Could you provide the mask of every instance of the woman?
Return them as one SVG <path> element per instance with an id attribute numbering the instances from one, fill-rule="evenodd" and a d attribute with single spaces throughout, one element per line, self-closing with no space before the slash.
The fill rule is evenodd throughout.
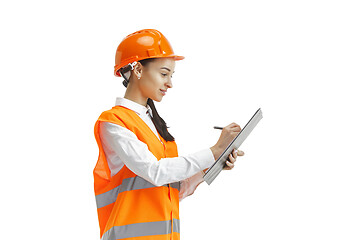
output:
<path id="1" fill-rule="evenodd" d="M 94 183 L 100 230 L 100 235 L 103 240 L 124 239 L 135 237 L 139 239 L 154 239 L 158 240 L 167 239 L 180 239 L 179 210 L 179 201 L 192 194 L 200 183 L 204 181 L 202 177 L 204 173 L 220 155 L 241 129 L 239 125 L 233 123 L 227 126 L 222 130 L 220 138 L 214 146 L 186 156 L 178 156 L 177 147 L 173 136 L 169 133 L 165 122 L 159 115 L 155 108 L 153 100 L 160 102 L 165 95 L 168 89 L 172 87 L 171 77 L 174 72 L 175 61 L 184 59 L 184 57 L 175 55 L 169 42 L 159 31 L 152 29 L 144 29 L 131 34 L 125 37 L 117 48 L 114 75 L 121 76 L 125 79 L 123 83 L 127 89 L 123 98 L 117 98 L 115 106 L 101 114 L 95 125 L 94 131 L 99 149 L 99 158 L 94 170 Z M 244 152 L 235 150 L 229 156 L 225 169 L 232 169 L 237 156 L 242 156 Z"/>

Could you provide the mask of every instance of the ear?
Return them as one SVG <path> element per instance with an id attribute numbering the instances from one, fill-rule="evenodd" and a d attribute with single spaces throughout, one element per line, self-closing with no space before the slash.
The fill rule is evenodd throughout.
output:
<path id="1" fill-rule="evenodd" d="M 142 77 L 141 76 L 143 71 L 143 67 L 141 63 L 139 62 L 138 61 L 134 67 L 133 72 L 134 73 L 136 78 Z"/>

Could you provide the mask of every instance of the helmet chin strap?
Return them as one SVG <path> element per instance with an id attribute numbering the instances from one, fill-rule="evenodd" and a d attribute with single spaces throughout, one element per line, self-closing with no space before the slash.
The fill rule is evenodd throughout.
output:
<path id="1" fill-rule="evenodd" d="M 130 72 L 130 70 L 133 70 L 135 65 L 137 64 L 137 61 L 133 61 L 135 62 L 130 63 L 124 67 L 120 69 L 120 72 L 123 77 L 125 80 L 126 84 L 130 83 L 129 82 Z M 124 84 L 125 86 L 125 83 Z"/>
<path id="2" fill-rule="evenodd" d="M 134 62 L 127 64 L 131 66 L 131 70 L 133 70 L 135 65 L 137 64 L 137 61 L 134 61 Z"/>

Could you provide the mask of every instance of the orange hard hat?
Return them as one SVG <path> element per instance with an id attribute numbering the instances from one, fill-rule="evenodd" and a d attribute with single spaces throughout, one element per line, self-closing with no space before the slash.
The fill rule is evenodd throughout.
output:
<path id="1" fill-rule="evenodd" d="M 125 37 L 119 45 L 116 52 L 114 72 L 115 76 L 120 76 L 119 69 L 133 62 L 145 59 L 152 58 L 157 58 L 172 57 L 176 60 L 181 60 L 185 58 L 182 56 L 175 55 L 171 46 L 169 42 L 161 32 L 157 30 L 153 29 L 144 29 L 135 32 Z"/>

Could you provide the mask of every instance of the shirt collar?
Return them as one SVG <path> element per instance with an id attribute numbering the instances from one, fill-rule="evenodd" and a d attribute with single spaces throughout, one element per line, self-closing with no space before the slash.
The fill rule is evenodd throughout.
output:
<path id="1" fill-rule="evenodd" d="M 138 103 L 128 99 L 121 97 L 117 97 L 116 100 L 115 105 L 118 105 L 123 106 L 134 111 L 135 112 L 139 115 L 146 115 L 147 111 L 148 111 L 151 117 L 153 117 L 152 112 L 152 111 L 149 105 L 146 105 L 146 107 Z"/>

